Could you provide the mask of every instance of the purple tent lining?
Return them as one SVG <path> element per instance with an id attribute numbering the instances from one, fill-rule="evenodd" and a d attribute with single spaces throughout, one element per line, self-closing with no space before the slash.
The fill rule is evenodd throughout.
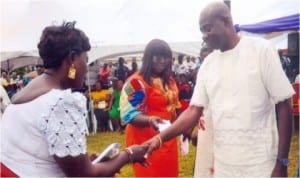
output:
<path id="1" fill-rule="evenodd" d="M 255 33 L 266 33 L 282 31 L 291 30 L 299 30 L 299 20 L 300 14 L 298 13 L 296 14 L 295 14 L 283 17 L 265 21 L 254 24 L 242 25 L 237 24 L 236 23 L 235 28 L 237 32 L 241 31 L 245 31 Z"/>

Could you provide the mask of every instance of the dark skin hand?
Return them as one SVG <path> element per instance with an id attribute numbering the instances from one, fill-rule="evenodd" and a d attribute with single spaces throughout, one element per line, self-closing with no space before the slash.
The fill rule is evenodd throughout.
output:
<path id="1" fill-rule="evenodd" d="M 278 112 L 278 129 L 279 135 L 278 154 L 277 158 L 288 158 L 288 156 L 290 145 L 292 133 L 292 111 L 289 100 L 285 100 L 276 104 L 276 108 Z M 283 165 L 278 160 L 272 172 L 271 177 L 287 177 L 287 167 Z"/>
<path id="2" fill-rule="evenodd" d="M 193 127 L 198 121 L 201 115 L 202 115 L 203 107 L 191 106 L 189 106 L 177 119 L 170 127 L 163 131 L 159 134 L 160 137 L 162 142 L 167 141 L 183 133 Z M 145 156 L 151 155 L 153 151 L 154 151 L 160 147 L 160 141 L 156 136 L 142 144 L 144 144 L 148 146 L 147 155 Z"/>
<path id="3" fill-rule="evenodd" d="M 161 123 L 162 123 L 162 119 L 160 117 L 156 116 L 150 116 L 143 114 L 139 114 L 141 115 L 138 115 L 129 123 L 137 127 L 149 127 L 149 126 L 155 130 L 157 131 L 158 129 L 158 124 Z"/>
<path id="4" fill-rule="evenodd" d="M 62 169 L 66 175 L 66 176 L 75 177 L 113 177 L 115 173 L 117 173 L 121 168 L 123 166 L 129 162 L 131 161 L 135 162 L 142 163 L 146 166 L 145 161 L 144 155 L 148 147 L 144 146 L 134 145 L 129 147 L 132 150 L 133 154 L 129 157 L 128 153 L 124 151 L 123 151 L 117 156 L 112 159 L 102 162 L 93 165 L 90 158 L 87 154 L 79 154 L 81 155 L 75 157 L 69 156 L 61 158 L 54 156 L 54 158 L 58 164 Z M 96 155 L 93 155 L 92 158 L 95 158 Z"/>
<path id="5" fill-rule="evenodd" d="M 195 130 L 191 135 L 191 138 L 190 138 L 192 142 L 193 146 L 197 146 L 198 139 L 198 129 L 199 129 L 203 130 L 204 132 L 205 128 L 205 121 L 202 119 L 199 120 L 199 126 L 197 125 L 196 127 L 200 127 L 198 128 L 197 128 L 196 132 Z"/>

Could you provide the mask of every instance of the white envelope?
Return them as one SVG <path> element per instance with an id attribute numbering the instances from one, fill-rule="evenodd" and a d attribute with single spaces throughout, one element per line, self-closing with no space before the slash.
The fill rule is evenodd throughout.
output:
<path id="1" fill-rule="evenodd" d="M 166 129 L 171 126 L 171 122 L 168 120 L 163 120 L 163 122 L 158 124 L 158 127 L 160 132 Z"/>

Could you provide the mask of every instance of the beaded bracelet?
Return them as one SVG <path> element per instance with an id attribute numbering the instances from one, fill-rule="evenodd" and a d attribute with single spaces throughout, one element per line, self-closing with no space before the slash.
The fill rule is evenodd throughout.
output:
<path id="1" fill-rule="evenodd" d="M 129 163 L 133 163 L 133 153 L 132 149 L 128 147 L 129 148 L 125 148 L 124 150 L 127 154 L 128 155 Z"/>

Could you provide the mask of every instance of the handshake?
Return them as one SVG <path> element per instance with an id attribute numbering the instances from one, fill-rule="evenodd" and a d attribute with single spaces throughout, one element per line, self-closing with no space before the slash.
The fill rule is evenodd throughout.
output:
<path id="1" fill-rule="evenodd" d="M 108 146 L 100 155 L 94 154 L 90 155 L 90 159 L 95 166 L 97 163 L 101 162 L 101 165 L 111 165 L 110 168 L 109 173 L 104 175 L 113 175 L 119 171 L 121 167 L 128 163 L 138 163 L 145 167 L 149 167 L 151 163 L 148 162 L 147 159 L 152 153 L 152 152 L 156 150 L 162 146 L 163 141 L 160 134 L 158 134 L 150 138 L 143 143 L 134 144 L 126 148 L 122 151 L 120 151 L 120 143 L 113 143 Z M 147 120 L 148 125 L 155 130 L 162 132 L 172 124 L 168 121 L 164 120 L 157 117 L 152 117 Z"/>
<path id="2" fill-rule="evenodd" d="M 140 145 L 131 145 L 131 146 L 126 148 L 125 151 L 128 154 L 129 160 L 131 163 L 135 163 L 137 162 L 146 167 L 147 167 L 150 165 L 147 161 L 148 155 L 149 157 L 152 153 L 152 152 L 161 147 L 162 143 L 162 141 L 159 135 L 157 135 Z"/>
<path id="3" fill-rule="evenodd" d="M 148 156 L 154 151 L 162 146 L 162 141 L 159 135 L 157 135 L 142 144 L 138 145 L 137 144 L 129 146 L 130 147 L 125 148 L 123 152 L 126 153 L 127 157 L 127 162 L 132 163 L 139 163 L 144 166 L 147 167 L 150 165 L 147 161 Z M 118 143 L 111 143 L 100 155 L 92 154 L 91 156 L 92 164 L 96 164 L 100 162 L 105 162 L 114 158 L 120 156 L 120 144 Z"/>
<path id="4" fill-rule="evenodd" d="M 153 151 L 154 151 L 162 146 L 163 141 L 159 134 L 155 136 L 154 136 L 145 142 L 140 145 L 133 145 L 129 147 L 128 147 L 124 150 L 128 153 L 130 161 L 133 163 L 137 162 L 146 167 L 150 165 L 149 164 L 146 159 L 151 155 Z M 166 129 L 170 126 L 171 126 L 171 122 L 168 120 L 163 120 L 159 118 L 153 117 L 151 117 L 148 121 L 150 126 L 155 130 L 160 131 L 160 132 Z"/>
<path id="5" fill-rule="evenodd" d="M 146 160 L 148 157 L 152 152 L 160 147 L 162 143 L 161 139 L 158 135 L 156 136 L 155 136 L 151 139 L 140 145 L 133 145 L 126 148 L 124 150 L 128 157 L 128 161 L 127 162 L 133 163 L 137 163 L 137 162 L 146 167 L 150 165 L 149 164 Z M 99 155 L 94 155 L 96 154 L 91 155 L 92 164 L 95 164 L 99 162 L 104 162 L 106 161 L 114 158 L 120 154 L 120 144 L 118 143 L 112 143 Z"/>

